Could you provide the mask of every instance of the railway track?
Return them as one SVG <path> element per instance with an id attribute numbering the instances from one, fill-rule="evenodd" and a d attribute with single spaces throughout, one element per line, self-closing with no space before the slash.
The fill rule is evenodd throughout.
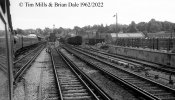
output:
<path id="1" fill-rule="evenodd" d="M 88 81 L 89 79 L 76 70 L 75 67 L 76 66 L 72 63 L 64 56 L 60 53 L 54 49 L 52 49 L 51 53 L 54 69 L 55 75 L 57 82 L 57 86 L 59 90 L 59 99 L 62 100 L 110 100 L 103 92 L 98 89 L 97 89 L 97 86 L 91 82 Z M 73 65 L 74 67 L 72 67 Z"/>
<path id="2" fill-rule="evenodd" d="M 88 52 L 95 52 L 101 54 L 101 56 L 104 55 L 102 56 L 115 57 L 115 60 L 117 57 L 117 60 L 131 64 L 135 65 L 133 64 L 137 65 L 140 64 L 138 65 L 143 66 L 153 68 L 160 71 L 167 73 L 175 74 L 175 68 L 173 67 L 163 65 L 150 62 L 142 60 L 134 59 L 129 57 L 117 55 L 116 54 L 112 54 L 108 53 L 98 50 L 92 48 L 88 49 L 89 51 L 86 50 L 81 48 L 77 48 L 77 49 L 82 50 Z"/>
<path id="3" fill-rule="evenodd" d="M 22 55 L 26 55 L 24 54 L 27 53 L 36 48 L 40 45 L 44 43 L 38 43 L 36 44 L 35 44 L 25 47 L 18 49 L 20 50 L 15 51 L 15 55 L 14 53 L 15 57 L 15 61 L 16 60 Z"/>
<path id="4" fill-rule="evenodd" d="M 173 87 L 175 75 L 175 69 L 173 68 L 171 68 L 167 67 L 167 68 L 159 66 L 159 65 L 144 61 L 142 61 L 130 58 L 124 57 L 123 57 L 116 55 L 108 54 L 108 53 L 93 49 L 87 50 L 81 48 L 75 47 L 75 48 L 84 52 L 86 52 L 90 54 L 98 57 L 104 59 L 108 60 L 114 63 L 118 63 L 116 64 L 121 65 L 125 67 L 126 68 L 130 68 L 130 70 L 132 70 L 136 72 L 139 72 L 143 74 L 148 78 L 153 78 L 151 79 L 156 80 L 162 83 L 163 84 L 169 83 L 169 86 L 172 87 Z M 160 79 L 162 81 L 160 81 L 156 79 Z"/>
<path id="5" fill-rule="evenodd" d="M 42 69 L 40 77 L 39 91 L 38 100 L 60 100 L 59 95 L 59 89 L 58 89 L 56 81 L 54 72 L 52 65 L 51 66 L 52 68 L 48 68 L 46 67 Z"/>
<path id="6" fill-rule="evenodd" d="M 6 61 L 6 57 L 1 55 L 0 56 L 0 70 L 1 70 L 6 73 L 7 73 Z"/>
<path id="7" fill-rule="evenodd" d="M 133 90 L 137 93 L 141 95 L 145 98 L 151 100 L 175 100 L 175 90 L 166 86 L 151 80 L 147 79 L 136 74 L 122 69 L 118 67 L 117 66 L 117 65 L 111 63 L 105 60 L 100 59 L 91 55 L 89 55 L 81 51 L 75 50 L 77 51 L 74 51 L 69 48 L 64 48 L 67 50 L 72 53 L 73 53 L 73 55 L 86 62 L 92 66 L 99 69 L 100 70 L 104 73 L 109 75 L 116 80 L 121 82 L 122 83 L 126 86 Z"/>
<path id="8" fill-rule="evenodd" d="M 36 58 L 44 48 L 45 46 L 46 45 L 42 45 L 38 47 L 26 55 L 19 59 L 14 62 L 14 67 L 13 71 L 15 82 L 17 82 L 19 78 L 31 64 Z"/>
<path id="9" fill-rule="evenodd" d="M 34 47 L 31 48 L 27 50 L 28 49 L 26 49 L 22 52 L 20 56 L 22 57 L 15 58 L 15 61 L 13 63 L 15 64 L 19 62 L 23 59 L 31 54 L 35 51 L 37 51 L 40 47 L 41 49 L 42 45 L 39 46 L 34 48 Z M 19 55 L 18 54 L 18 56 L 19 56 Z"/>

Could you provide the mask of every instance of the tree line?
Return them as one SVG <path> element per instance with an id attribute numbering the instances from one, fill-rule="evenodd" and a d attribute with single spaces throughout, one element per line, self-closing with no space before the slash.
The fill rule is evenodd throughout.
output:
<path id="1" fill-rule="evenodd" d="M 117 24 L 106 25 L 100 24 L 102 25 L 96 25 L 90 26 L 90 25 L 82 27 L 75 26 L 73 29 L 65 28 L 61 28 L 63 27 L 52 29 L 48 28 L 42 29 L 38 28 L 34 30 L 34 29 L 23 30 L 21 29 L 16 29 L 16 32 L 19 34 L 27 35 L 28 34 L 33 34 L 31 33 L 42 36 L 47 36 L 52 32 L 56 33 L 54 34 L 59 34 L 66 35 L 71 32 L 74 32 L 76 34 L 82 34 L 82 35 L 87 33 L 90 32 L 94 31 L 98 33 L 117 33 L 115 32 L 131 33 L 142 32 L 146 34 L 149 33 L 154 33 L 162 31 L 169 32 L 174 32 L 175 30 L 175 23 L 174 23 L 167 21 L 157 21 L 154 19 L 152 19 L 148 22 L 140 22 L 137 24 L 133 21 L 128 25 L 123 24 L 125 25 L 120 24 L 116 25 Z"/>

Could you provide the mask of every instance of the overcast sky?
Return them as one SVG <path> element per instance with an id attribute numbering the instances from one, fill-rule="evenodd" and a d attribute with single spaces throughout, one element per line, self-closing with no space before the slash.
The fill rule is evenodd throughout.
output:
<path id="1" fill-rule="evenodd" d="M 118 23 L 123 24 L 130 24 L 132 20 L 138 23 L 142 21 L 146 22 L 150 21 L 153 18 L 159 21 L 167 21 L 174 22 L 175 24 L 175 0 L 10 0 L 11 4 L 11 9 L 12 21 L 14 29 L 18 28 L 25 29 L 34 28 L 32 29 L 40 28 L 44 29 L 46 27 L 52 28 L 54 23 L 56 28 L 62 27 L 65 28 L 72 28 L 76 26 L 82 27 L 87 25 L 102 24 L 106 25 L 114 24 L 116 21 L 115 17 L 112 16 L 116 13 L 118 14 Z M 68 4 L 69 2 L 74 3 L 75 1 L 78 5 L 79 4 L 83 2 L 103 2 L 103 7 L 79 7 L 67 7 L 56 7 L 54 6 L 55 2 L 64 4 Z M 47 5 L 47 7 L 36 7 L 35 3 L 39 3 L 37 2 L 45 2 Z M 26 2 L 27 2 L 35 5 L 32 7 L 26 6 Z M 48 7 L 49 3 L 53 3 L 52 7 Z"/>

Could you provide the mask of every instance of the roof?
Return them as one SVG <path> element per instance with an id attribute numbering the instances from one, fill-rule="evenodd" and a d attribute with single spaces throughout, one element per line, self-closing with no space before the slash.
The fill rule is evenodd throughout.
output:
<path id="1" fill-rule="evenodd" d="M 33 37 L 33 38 L 37 36 L 34 34 L 29 34 L 28 37 Z"/>
<path id="2" fill-rule="evenodd" d="M 174 33 L 162 31 L 161 32 L 151 33 L 147 33 L 147 36 L 150 38 L 169 38 L 172 37 L 170 36 L 175 37 Z"/>
<path id="3" fill-rule="evenodd" d="M 117 37 L 122 38 L 141 38 L 146 36 L 142 33 L 119 33 L 118 32 Z"/>
<path id="4" fill-rule="evenodd" d="M 117 37 L 117 34 L 115 33 L 110 33 L 111 35 L 111 37 Z"/>

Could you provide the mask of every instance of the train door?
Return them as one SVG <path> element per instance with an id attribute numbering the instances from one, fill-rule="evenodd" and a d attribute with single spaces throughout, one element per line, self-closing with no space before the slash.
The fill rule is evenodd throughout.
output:
<path id="1" fill-rule="evenodd" d="M 7 4 L 6 6 L 8 0 L 1 0 L 0 3 L 0 100 L 12 100 L 12 94 L 13 96 L 12 90 L 13 92 L 13 83 L 12 68 L 13 64 L 12 64 L 13 62 L 12 57 L 11 40 L 11 33 L 9 31 L 10 28 L 9 27 L 8 16 L 7 11 L 8 13 L 7 8 Z"/>

